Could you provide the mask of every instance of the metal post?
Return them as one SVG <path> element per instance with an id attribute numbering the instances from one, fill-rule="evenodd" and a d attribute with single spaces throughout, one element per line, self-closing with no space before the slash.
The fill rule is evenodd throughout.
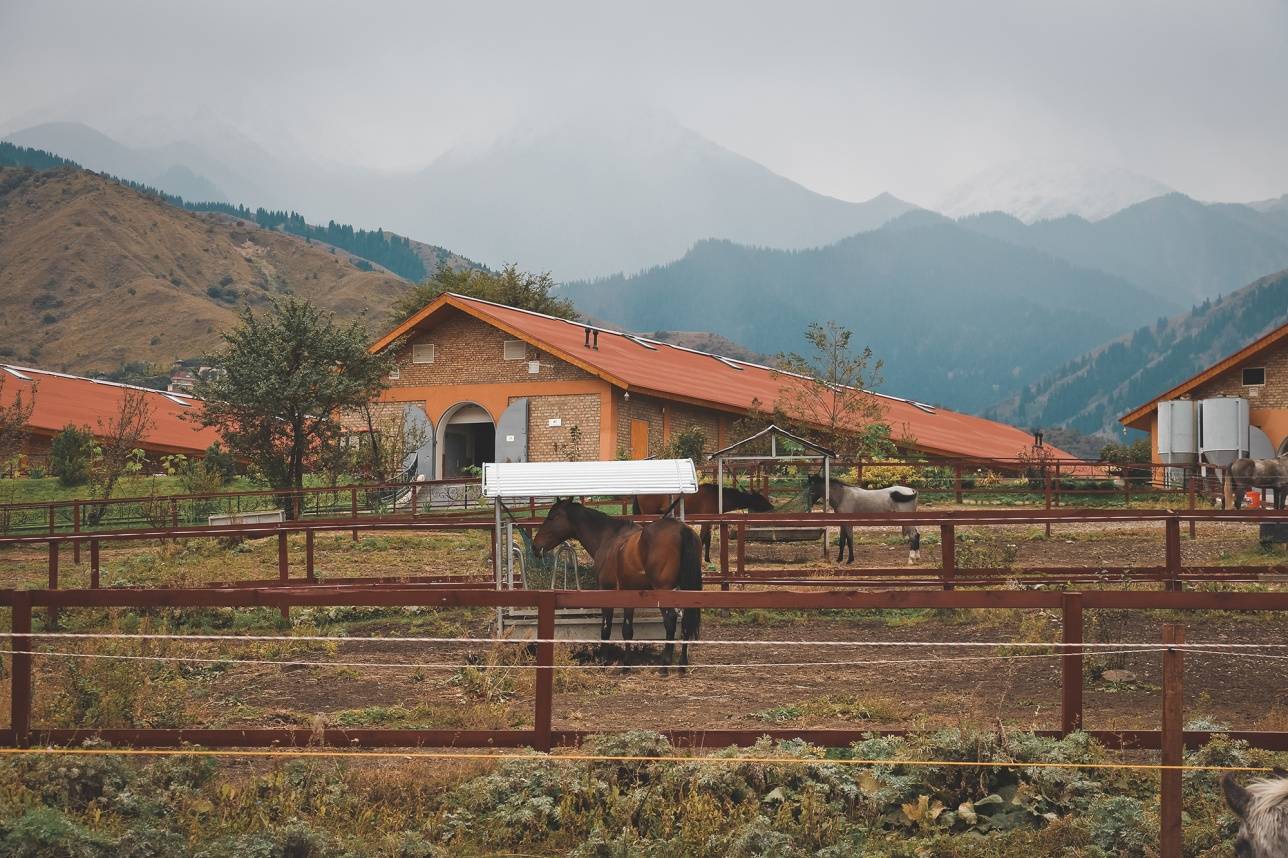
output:
<path id="1" fill-rule="evenodd" d="M 315 540 L 315 531 L 311 529 L 305 531 L 306 575 L 306 580 L 311 583 L 316 582 L 314 550 Z"/>
<path id="2" fill-rule="evenodd" d="M 503 586 L 502 569 L 502 550 L 501 546 L 502 534 L 501 498 L 494 498 L 494 533 L 491 542 L 491 549 L 496 589 L 501 590 Z M 496 609 L 496 634 L 500 638 L 503 628 L 503 608 L 499 606 Z"/>
<path id="3" fill-rule="evenodd" d="M 358 517 L 357 490 L 352 486 L 350 490 L 351 500 L 351 518 L 356 521 Z M 355 527 L 352 531 L 352 541 L 356 542 L 359 538 L 359 532 Z"/>
<path id="4" fill-rule="evenodd" d="M 278 534 L 277 558 L 279 581 L 283 584 L 289 583 L 289 575 L 287 532 L 279 529 Z M 282 619 L 289 620 L 289 607 L 284 602 L 280 609 Z"/>
<path id="5" fill-rule="evenodd" d="M 1081 645 L 1084 639 L 1082 593 L 1067 592 L 1062 595 L 1062 642 L 1077 646 L 1066 646 L 1063 650 L 1061 686 L 1062 690 L 1061 729 L 1065 735 L 1083 729 L 1083 651 Z"/>
<path id="6" fill-rule="evenodd" d="M 538 614 L 537 623 L 536 682 L 535 691 L 534 734 L 534 749 L 548 753 L 552 746 L 552 720 L 555 614 L 555 593 L 551 591 L 541 591 L 536 594 Z"/>
<path id="7" fill-rule="evenodd" d="M 1186 477 L 1188 509 L 1190 512 L 1194 512 L 1196 508 L 1196 478 L 1188 472 L 1188 466 L 1185 471 Z M 1196 540 L 1196 520 L 1191 518 L 1189 522 L 1189 536 L 1191 540 Z"/>
<path id="8" fill-rule="evenodd" d="M 48 507 L 47 511 L 48 525 L 48 534 L 53 535 L 55 531 L 55 509 L 52 503 Z"/>
<path id="9" fill-rule="evenodd" d="M 1170 591 L 1178 591 L 1183 589 L 1181 577 L 1182 566 L 1179 519 L 1175 517 L 1169 517 L 1165 522 L 1165 547 L 1166 583 L 1165 588 Z"/>
<path id="10" fill-rule="evenodd" d="M 963 502 L 962 487 L 962 465 L 958 462 L 954 467 L 954 487 L 955 503 L 961 506 Z"/>
<path id="11" fill-rule="evenodd" d="M 1045 510 L 1049 513 L 1052 508 L 1052 497 L 1050 476 L 1044 467 L 1043 471 L 1044 491 L 1044 502 Z M 1049 518 L 1045 525 L 1045 536 L 1049 538 L 1052 532 L 1052 526 Z"/>
<path id="12" fill-rule="evenodd" d="M 413 519 L 417 516 L 418 496 L 418 484 L 413 483 L 410 490 L 410 503 L 411 507 L 410 514 Z"/>
<path id="13" fill-rule="evenodd" d="M 830 457 L 825 455 L 823 458 L 823 488 L 824 514 L 828 514 L 831 510 L 830 503 Z M 823 530 L 822 558 L 826 561 L 830 555 L 829 548 L 829 528 L 825 526 Z"/>
<path id="14" fill-rule="evenodd" d="M 744 521 L 739 521 L 737 526 L 738 536 L 737 563 L 737 575 L 741 577 L 745 576 L 746 568 L 745 556 L 746 540 L 746 526 Z"/>
<path id="15" fill-rule="evenodd" d="M 91 589 L 98 589 L 100 585 L 100 544 L 98 539 L 90 539 L 90 585 Z"/>
<path id="16" fill-rule="evenodd" d="M 1163 694 L 1161 744 L 1161 761 L 1164 768 L 1161 772 L 1160 805 L 1160 855 L 1164 858 L 1179 858 L 1182 854 L 1182 770 L 1184 745 L 1183 734 L 1183 690 L 1184 656 L 1175 646 L 1185 642 L 1184 624 L 1168 623 L 1163 627 L 1163 642 L 1166 647 L 1163 658 Z"/>
<path id="17" fill-rule="evenodd" d="M 955 529 L 953 524 L 949 523 L 940 524 L 941 536 L 941 550 L 942 584 L 944 591 L 953 591 L 956 571 L 955 550 Z"/>
<path id="18" fill-rule="evenodd" d="M 11 704 L 10 725 L 14 735 L 14 746 L 25 747 L 29 742 L 32 691 L 32 661 L 31 650 L 32 600 L 30 591 L 18 590 L 13 592 L 11 632 L 10 639 L 12 651 Z"/>
<path id="19" fill-rule="evenodd" d="M 73 533 L 80 533 L 81 514 L 80 505 L 79 500 L 73 503 Z M 81 540 L 78 539 L 73 541 L 73 559 L 75 564 L 79 565 L 81 561 Z"/>

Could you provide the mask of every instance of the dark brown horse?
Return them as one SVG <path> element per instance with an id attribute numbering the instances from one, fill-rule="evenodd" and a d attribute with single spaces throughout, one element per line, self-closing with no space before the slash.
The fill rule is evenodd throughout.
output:
<path id="1" fill-rule="evenodd" d="M 666 517 L 642 526 L 631 521 L 610 516 L 567 499 L 557 499 L 533 539 L 533 548 L 541 554 L 570 538 L 576 538 L 592 558 L 600 589 L 626 590 L 663 589 L 702 590 L 700 547 L 697 535 L 679 520 Z M 697 639 L 700 626 L 700 608 L 683 608 L 681 623 L 682 640 L 680 666 L 687 666 L 687 641 Z M 677 614 L 675 608 L 662 608 L 666 637 L 665 664 L 673 662 Z M 627 641 L 633 639 L 633 609 L 627 607 L 623 612 L 622 638 Z M 603 611 L 601 641 L 611 637 L 614 609 L 606 607 Z"/>
<path id="2" fill-rule="evenodd" d="M 755 512 L 770 512 L 774 509 L 768 498 L 758 492 L 749 492 L 733 487 L 726 486 L 723 491 L 723 507 L 726 512 L 745 509 Z M 694 495 L 684 495 L 684 507 L 686 514 L 715 514 L 720 512 L 720 495 L 717 484 L 704 482 Z M 633 508 L 634 514 L 662 515 L 667 514 L 677 499 L 671 495 L 643 495 L 635 497 Z M 704 561 L 710 562 L 712 524 L 706 523 L 701 525 L 701 537 Z"/>

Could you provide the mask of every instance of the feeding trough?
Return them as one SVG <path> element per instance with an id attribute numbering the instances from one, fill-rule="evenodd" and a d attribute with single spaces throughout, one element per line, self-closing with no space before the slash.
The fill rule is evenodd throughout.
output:
<path id="1" fill-rule="evenodd" d="M 562 496 L 583 497 L 593 506 L 594 499 L 651 494 L 680 495 L 678 515 L 684 519 L 683 495 L 696 493 L 698 486 L 696 470 L 691 459 L 654 459 L 633 461 L 544 462 L 485 463 L 483 470 L 482 495 L 494 503 L 495 573 L 496 589 L 586 589 L 596 586 L 583 550 L 569 542 L 561 545 L 546 558 L 536 558 L 526 527 L 517 525 L 506 502 L 526 504 L 531 498 L 545 503 Z M 558 609 L 555 620 L 555 637 L 562 639 L 599 638 L 602 612 L 594 609 Z M 536 637 L 536 614 L 534 609 L 498 608 L 496 629 L 498 636 Z M 659 610 L 636 610 L 634 621 L 634 639 L 664 639 L 664 630 Z M 613 624 L 613 639 L 620 639 L 620 623 Z"/>

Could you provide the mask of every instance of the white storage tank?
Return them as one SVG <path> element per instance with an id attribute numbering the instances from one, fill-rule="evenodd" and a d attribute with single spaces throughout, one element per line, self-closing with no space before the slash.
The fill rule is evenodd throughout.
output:
<path id="1" fill-rule="evenodd" d="M 1199 449 L 1197 440 L 1196 403 L 1190 400 L 1170 400 L 1158 402 L 1158 450 L 1160 461 L 1166 464 L 1192 464 L 1197 462 Z"/>
<path id="2" fill-rule="evenodd" d="M 1199 451 L 1207 462 L 1222 467 L 1227 467 L 1236 459 L 1246 457 L 1249 451 L 1249 405 L 1247 400 L 1241 397 L 1220 397 L 1201 400 L 1199 404 Z"/>

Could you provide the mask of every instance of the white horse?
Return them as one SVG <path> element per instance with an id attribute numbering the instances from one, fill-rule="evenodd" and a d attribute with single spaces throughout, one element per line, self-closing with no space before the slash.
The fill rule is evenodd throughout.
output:
<path id="1" fill-rule="evenodd" d="M 1236 855 L 1246 858 L 1269 858 L 1288 855 L 1288 778 L 1282 770 L 1276 770 L 1277 778 L 1252 781 L 1247 788 L 1238 785 L 1228 773 L 1221 780 L 1226 803 L 1240 819 L 1241 824 L 1236 841 Z"/>
<path id="2" fill-rule="evenodd" d="M 848 484 L 832 477 L 827 493 L 829 505 L 838 513 L 915 512 L 918 494 L 915 489 L 897 485 L 875 490 L 870 490 Z M 910 545 L 908 564 L 920 561 L 920 532 L 914 525 L 903 525 L 902 530 Z M 854 558 L 852 527 L 842 523 L 837 562 L 841 562 L 847 543 L 849 548 L 848 563 L 852 563 Z M 809 508 L 824 496 L 822 476 L 812 475 L 809 479 Z"/>

